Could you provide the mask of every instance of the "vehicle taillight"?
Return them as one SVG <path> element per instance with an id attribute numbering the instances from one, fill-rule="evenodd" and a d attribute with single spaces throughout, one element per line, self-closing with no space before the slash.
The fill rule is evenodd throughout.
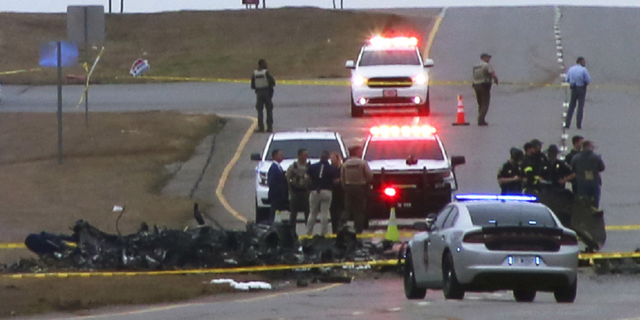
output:
<path id="1" fill-rule="evenodd" d="M 396 197 L 397 193 L 397 189 L 393 187 L 387 187 L 385 188 L 384 188 L 383 192 L 387 197 L 392 198 Z"/>
<path id="2" fill-rule="evenodd" d="M 578 242 L 576 237 L 572 235 L 563 234 L 560 238 L 560 245 L 578 245 Z"/>
<path id="3" fill-rule="evenodd" d="M 485 234 L 484 234 L 481 232 L 472 232 L 474 233 L 469 233 L 464 236 L 463 241 L 463 242 L 468 243 L 485 243 Z"/>
<path id="4" fill-rule="evenodd" d="M 468 233 L 462 238 L 462 242 L 471 243 L 484 243 L 485 239 L 485 237 L 484 233 L 480 232 L 471 232 L 473 233 Z"/>

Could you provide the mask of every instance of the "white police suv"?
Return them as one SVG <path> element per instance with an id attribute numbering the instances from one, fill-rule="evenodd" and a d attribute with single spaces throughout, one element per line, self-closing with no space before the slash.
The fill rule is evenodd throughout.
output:
<path id="1" fill-rule="evenodd" d="M 351 69 L 351 117 L 361 117 L 366 109 L 372 110 L 406 108 L 416 108 L 420 115 L 429 115 L 430 111 L 429 90 L 429 68 L 435 64 L 432 59 L 423 59 L 417 46 L 419 41 L 414 37 L 402 37 L 386 38 L 377 36 L 370 39 L 361 49 L 356 62 L 350 60 L 346 62 L 346 68 Z"/>
<path id="2" fill-rule="evenodd" d="M 294 132 L 282 132 L 274 133 L 270 135 L 262 152 L 251 154 L 251 160 L 260 161 L 255 169 L 256 174 L 255 189 L 255 199 L 256 221 L 264 221 L 268 219 L 270 207 L 268 196 L 268 188 L 267 174 L 269 169 L 273 162 L 272 153 L 275 150 L 281 150 L 284 155 L 284 159 L 281 164 L 285 171 L 297 158 L 297 153 L 299 149 L 307 149 L 309 161 L 313 163 L 318 161 L 323 150 L 329 152 L 338 151 L 344 158 L 348 157 L 344 143 L 340 134 L 336 132 L 322 131 L 298 131 Z"/>

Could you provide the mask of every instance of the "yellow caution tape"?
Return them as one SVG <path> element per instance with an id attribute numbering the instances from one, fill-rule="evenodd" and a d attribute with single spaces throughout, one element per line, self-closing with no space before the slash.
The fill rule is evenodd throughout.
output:
<path id="1" fill-rule="evenodd" d="M 16 74 L 20 73 L 31 72 L 39 71 L 42 69 L 38 68 L 34 68 L 32 69 L 25 69 L 9 71 L 4 71 L 0 72 L 0 75 L 5 75 Z"/>
<path id="2" fill-rule="evenodd" d="M 640 230 L 640 225 L 613 225 L 611 226 L 607 226 L 606 225 L 605 230 L 616 231 L 621 231 L 636 230 Z"/>
<path id="3" fill-rule="evenodd" d="M 2 274 L 2 278 L 15 279 L 44 278 L 97 277 L 107 277 L 122 276 L 126 277 L 139 276 L 176 275 L 199 274 L 214 274 L 235 273 L 258 272 L 292 270 L 305 270 L 319 268 L 327 268 L 344 267 L 348 268 L 365 267 L 372 267 L 395 266 L 404 262 L 402 260 L 394 259 L 388 260 L 349 262 L 324 263 L 316 264 L 290 265 L 256 266 L 250 267 L 228 268 L 194 269 L 186 270 L 149 271 L 131 272 L 70 272 L 48 273 L 31 273 L 9 274 Z"/>
<path id="4" fill-rule="evenodd" d="M 26 248 L 25 244 L 21 243 L 0 243 L 0 249 L 19 249 Z"/>
<path id="5" fill-rule="evenodd" d="M 579 255 L 579 259 L 582 260 L 589 260 L 606 259 L 610 259 L 633 258 L 640 258 L 640 252 L 620 252 L 618 253 L 582 253 Z"/>
<path id="6" fill-rule="evenodd" d="M 86 97 L 88 93 L 90 81 L 90 79 L 100 59 L 104 52 L 105 48 L 106 47 L 102 47 L 91 68 L 88 67 L 88 63 L 86 62 L 83 63 L 83 68 L 84 68 L 86 73 L 87 73 L 85 86 L 79 102 L 76 108 L 79 108 L 82 103 Z"/>

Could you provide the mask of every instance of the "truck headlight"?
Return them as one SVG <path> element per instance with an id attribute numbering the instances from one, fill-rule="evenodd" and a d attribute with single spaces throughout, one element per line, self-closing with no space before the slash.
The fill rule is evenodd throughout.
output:
<path id="1" fill-rule="evenodd" d="M 361 86 L 367 83 L 367 79 L 365 77 L 358 75 L 354 75 L 351 80 L 351 81 L 354 86 Z"/>
<path id="2" fill-rule="evenodd" d="M 414 84 L 419 85 L 425 85 L 428 81 L 428 77 L 424 74 L 419 74 L 412 78 Z"/>

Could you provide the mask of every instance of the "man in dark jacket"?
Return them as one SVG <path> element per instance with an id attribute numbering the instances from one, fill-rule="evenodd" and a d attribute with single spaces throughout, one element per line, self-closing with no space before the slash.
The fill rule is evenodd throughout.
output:
<path id="1" fill-rule="evenodd" d="M 574 156 L 571 162 L 571 166 L 576 176 L 575 178 L 577 182 L 577 195 L 592 200 L 595 207 L 599 207 L 602 181 L 601 180 L 600 173 L 605 170 L 605 165 L 600 155 L 594 153 L 594 147 L 593 142 L 588 140 L 583 142 L 582 151 L 578 154 Z"/>
<path id="2" fill-rule="evenodd" d="M 524 156 L 523 151 L 517 148 L 511 148 L 510 153 L 510 159 L 505 163 L 503 165 L 497 175 L 497 181 L 500 186 L 502 195 L 507 195 L 522 194 L 522 185 L 523 175 L 521 165 Z"/>
<path id="3" fill-rule="evenodd" d="M 328 231 L 329 210 L 331 202 L 334 184 L 338 182 L 340 177 L 340 173 L 338 169 L 329 163 L 329 159 L 330 155 L 328 151 L 323 151 L 320 158 L 320 161 L 309 166 L 307 170 L 307 174 L 310 179 L 310 194 L 309 198 L 310 208 L 310 214 L 307 223 L 306 235 L 312 235 L 318 214 L 321 214 L 321 235 L 325 235 Z"/>
<path id="4" fill-rule="evenodd" d="M 267 62 L 263 59 L 258 60 L 258 69 L 254 71 L 251 80 L 251 89 L 255 90 L 256 96 L 256 105 L 255 107 L 257 111 L 258 125 L 256 132 L 264 132 L 263 109 L 266 109 L 267 119 L 266 117 L 267 132 L 273 132 L 273 104 L 272 99 L 274 94 L 275 80 L 271 74 L 267 71 Z"/>
<path id="5" fill-rule="evenodd" d="M 288 185 L 285 172 L 280 164 L 284 157 L 282 151 L 278 150 L 274 150 L 272 153 L 273 162 L 270 168 L 269 168 L 267 177 L 269 189 L 268 193 L 268 197 L 270 205 L 270 210 L 269 223 L 273 223 L 276 215 L 276 211 L 288 210 Z"/>

